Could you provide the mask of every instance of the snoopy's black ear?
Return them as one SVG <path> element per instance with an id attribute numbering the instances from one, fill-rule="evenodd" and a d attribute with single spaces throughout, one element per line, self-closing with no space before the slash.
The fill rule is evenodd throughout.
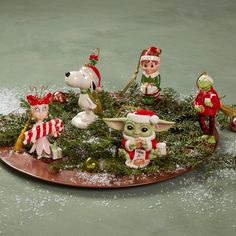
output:
<path id="1" fill-rule="evenodd" d="M 95 91 L 96 90 L 96 86 L 94 82 L 92 80 L 91 84 L 91 88 Z"/>

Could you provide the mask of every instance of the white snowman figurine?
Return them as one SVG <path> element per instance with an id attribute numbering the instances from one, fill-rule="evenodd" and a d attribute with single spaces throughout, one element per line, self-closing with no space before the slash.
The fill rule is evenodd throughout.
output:
<path id="1" fill-rule="evenodd" d="M 82 129 L 86 129 L 89 125 L 97 120 L 97 115 L 95 115 L 93 111 L 97 106 L 94 101 L 90 98 L 89 94 L 92 92 L 101 90 L 101 78 L 100 74 L 98 70 L 95 66 L 98 60 L 98 55 L 92 54 L 89 56 L 90 63 L 86 64 L 85 66 L 81 67 L 79 71 L 73 71 L 65 73 L 65 83 L 71 87 L 78 88 L 80 89 L 80 96 L 78 102 L 79 106 L 81 107 L 83 111 L 78 113 L 72 120 L 72 124 L 76 127 Z"/>

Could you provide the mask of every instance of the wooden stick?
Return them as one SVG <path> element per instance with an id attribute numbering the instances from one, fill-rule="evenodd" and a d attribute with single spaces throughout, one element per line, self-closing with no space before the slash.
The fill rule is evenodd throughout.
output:
<path id="1" fill-rule="evenodd" d="M 138 63 L 136 69 L 133 74 L 131 79 L 121 92 L 121 96 L 122 94 L 123 96 L 130 87 L 135 80 L 136 80 L 138 72 L 139 72 L 140 62 L 140 58 L 141 60 L 142 52 L 139 57 Z"/>
<path id="2" fill-rule="evenodd" d="M 227 116 L 231 117 L 236 114 L 236 109 L 233 108 L 229 106 L 223 104 L 222 103 L 220 108 Z"/>
<path id="3" fill-rule="evenodd" d="M 27 130 L 30 124 L 31 118 L 32 118 L 32 114 L 30 111 L 30 114 L 26 123 L 19 136 L 18 137 L 13 149 L 15 150 L 13 151 L 20 152 L 21 152 L 23 148 L 23 143 L 25 136 L 24 138 L 24 134 Z"/>

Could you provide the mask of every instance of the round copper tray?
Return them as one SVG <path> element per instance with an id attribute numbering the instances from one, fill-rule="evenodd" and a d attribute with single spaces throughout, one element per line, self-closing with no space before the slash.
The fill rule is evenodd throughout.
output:
<path id="1" fill-rule="evenodd" d="M 53 183 L 70 186 L 76 187 L 93 188 L 120 188 L 131 187 L 150 184 L 156 183 L 170 179 L 181 175 L 190 171 L 192 169 L 189 167 L 179 167 L 172 171 L 163 171 L 150 174 L 145 174 L 120 176 L 116 176 L 112 174 L 104 173 L 95 173 L 95 174 L 83 172 L 76 170 L 65 170 L 57 172 L 51 170 L 47 162 L 40 160 L 38 160 L 27 153 L 17 153 L 12 150 L 12 148 L 6 147 L 0 147 L 0 159 L 6 164 L 16 170 L 23 173 L 36 178 L 42 180 Z M 212 151 L 213 153 L 217 145 L 217 144 L 212 146 Z M 218 141 L 218 135 L 216 132 L 216 137 Z"/>
<path id="2" fill-rule="evenodd" d="M 47 163 L 40 160 L 35 159 L 30 155 L 26 153 L 20 154 L 15 152 L 10 148 L 0 148 L 0 157 L 3 162 L 14 169 L 18 171 L 41 180 L 47 181 L 53 183 L 64 185 L 77 187 L 94 188 L 119 188 L 130 187 L 149 184 L 155 183 L 173 178 L 183 174 L 191 170 L 191 168 L 178 168 L 174 171 L 157 172 L 153 174 L 145 175 L 144 174 L 138 175 L 130 175 L 119 177 L 111 174 L 103 173 L 96 174 L 88 173 L 83 172 L 75 170 L 64 170 L 59 172 L 55 172 L 50 169 Z"/>

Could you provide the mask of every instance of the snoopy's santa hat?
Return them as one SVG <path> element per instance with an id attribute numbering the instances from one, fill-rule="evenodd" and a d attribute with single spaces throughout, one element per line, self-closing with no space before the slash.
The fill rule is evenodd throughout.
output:
<path id="1" fill-rule="evenodd" d="M 159 118 L 154 112 L 147 110 L 140 109 L 128 114 L 127 116 L 128 120 L 135 121 L 133 122 L 140 123 L 148 123 L 154 125 L 158 124 Z"/>
<path id="2" fill-rule="evenodd" d="M 52 93 L 49 93 L 45 94 L 43 98 L 38 98 L 37 96 L 29 95 L 27 97 L 28 103 L 29 101 L 30 106 L 41 105 L 45 104 L 45 105 L 49 104 L 52 100 Z"/>
<path id="3" fill-rule="evenodd" d="M 141 55 L 140 61 L 160 61 L 160 57 L 159 57 L 161 53 L 162 50 L 158 48 L 154 47 L 150 47 L 144 50 L 143 51 Z"/>
<path id="4" fill-rule="evenodd" d="M 96 89 L 101 88 L 101 77 L 98 69 L 94 66 L 87 64 L 87 65 L 82 67 L 81 70 L 82 70 L 86 73 L 94 75 L 93 76 L 93 78 L 97 79 L 94 81 L 97 87 L 98 88 Z"/>
<path id="5" fill-rule="evenodd" d="M 94 54 L 91 54 L 89 57 L 90 63 L 87 64 L 80 69 L 82 70 L 86 73 L 87 73 L 94 76 L 92 77 L 96 79 L 95 82 L 94 80 L 96 87 L 97 85 L 97 90 L 100 90 L 101 88 L 101 76 L 99 71 L 96 66 L 95 66 L 99 59 L 98 55 Z"/>

